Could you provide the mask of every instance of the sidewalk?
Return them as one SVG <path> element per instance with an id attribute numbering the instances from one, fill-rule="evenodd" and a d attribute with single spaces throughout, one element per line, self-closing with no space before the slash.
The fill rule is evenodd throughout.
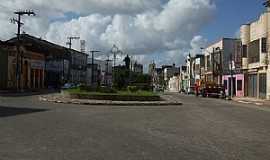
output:
<path id="1" fill-rule="evenodd" d="M 60 94 L 52 94 L 48 95 L 40 96 L 39 99 L 41 101 L 56 103 L 70 104 L 89 105 L 104 105 L 109 106 L 113 105 L 120 106 L 177 106 L 182 105 L 182 102 L 178 100 L 173 99 L 172 96 L 168 95 L 161 96 L 161 99 L 162 97 L 163 101 L 118 101 L 100 100 L 95 100 L 77 99 L 71 99 Z"/>
<path id="2" fill-rule="evenodd" d="M 0 96 L 5 97 L 19 97 L 26 96 L 41 95 L 53 93 L 57 93 L 59 92 L 58 90 L 50 89 L 42 89 L 38 90 L 25 90 L 21 92 L 19 92 L 15 90 L 0 90 Z"/>
<path id="3" fill-rule="evenodd" d="M 269 100 L 265 100 L 253 98 L 247 97 L 234 97 L 232 100 L 236 102 L 242 103 L 245 104 L 253 104 L 259 106 L 266 106 L 270 107 L 270 102 Z"/>

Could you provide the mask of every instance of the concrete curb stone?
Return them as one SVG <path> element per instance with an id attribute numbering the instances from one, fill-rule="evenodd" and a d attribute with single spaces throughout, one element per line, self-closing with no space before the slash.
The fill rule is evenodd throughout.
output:
<path id="1" fill-rule="evenodd" d="M 70 99 L 62 97 L 58 97 L 54 95 L 55 96 L 40 96 L 39 100 L 41 101 L 54 103 L 67 104 L 86 105 L 103 105 L 122 106 L 169 106 L 167 105 L 176 106 L 182 105 L 182 102 L 178 101 L 172 101 L 168 100 L 164 101 L 143 102 L 133 101 L 110 101 L 92 100 L 88 100 Z"/>

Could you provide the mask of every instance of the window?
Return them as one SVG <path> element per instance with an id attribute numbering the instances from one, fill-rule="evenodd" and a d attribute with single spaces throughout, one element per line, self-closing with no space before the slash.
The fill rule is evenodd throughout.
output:
<path id="1" fill-rule="evenodd" d="M 254 63 L 259 62 L 260 54 L 260 43 L 259 39 L 254 41 L 250 43 L 249 42 L 248 49 L 248 57 L 249 63 Z"/>
<path id="2" fill-rule="evenodd" d="M 211 66 L 210 56 L 207 56 L 206 59 L 207 67 L 208 72 L 209 71 Z"/>
<path id="3" fill-rule="evenodd" d="M 243 45 L 243 57 L 246 58 L 247 58 L 247 45 Z"/>
<path id="4" fill-rule="evenodd" d="M 227 84 L 228 86 L 228 81 L 226 80 L 224 80 L 224 87 L 226 91 L 228 87 Z"/>
<path id="5" fill-rule="evenodd" d="M 237 80 L 237 91 L 241 91 L 242 89 L 242 80 Z"/>
<path id="6" fill-rule="evenodd" d="M 266 38 L 262 38 L 261 41 L 261 52 L 263 53 L 267 53 L 267 39 Z"/>

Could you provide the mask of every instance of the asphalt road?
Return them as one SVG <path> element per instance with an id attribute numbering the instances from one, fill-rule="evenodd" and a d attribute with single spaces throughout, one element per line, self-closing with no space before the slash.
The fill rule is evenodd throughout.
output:
<path id="1" fill-rule="evenodd" d="M 180 106 L 124 107 L 100 106 L 81 106 L 45 103 L 41 103 L 37 101 L 37 97 L 18 97 L 14 98 L 0 97 L 0 160 L 266 160 L 270 159 L 270 108 L 258 107 L 215 99 L 204 99 L 191 96 L 176 95 L 175 98 L 179 98 L 183 100 L 184 105 Z"/>

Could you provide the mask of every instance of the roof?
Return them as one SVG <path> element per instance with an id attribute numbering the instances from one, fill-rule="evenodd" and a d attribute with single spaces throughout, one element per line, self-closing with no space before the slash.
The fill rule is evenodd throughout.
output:
<path id="1" fill-rule="evenodd" d="M 168 68 L 172 68 L 174 66 L 170 65 L 164 65 L 163 64 L 162 69 Z"/>
<path id="2" fill-rule="evenodd" d="M 75 50 L 64 47 L 42 39 L 26 34 L 22 34 L 20 37 L 21 44 L 28 50 L 35 52 L 43 53 L 48 55 L 49 54 L 55 54 L 62 55 L 66 54 L 71 51 L 74 52 L 87 55 L 86 54 Z M 6 42 L 13 45 L 18 42 L 17 37 L 15 37 L 7 41 Z"/>
<path id="3" fill-rule="evenodd" d="M 238 38 L 227 38 L 223 37 L 218 40 L 208 43 L 207 47 L 205 48 L 208 48 L 213 45 L 220 42 L 220 41 L 233 40 L 238 41 L 236 40 L 240 41 L 240 39 Z"/>

